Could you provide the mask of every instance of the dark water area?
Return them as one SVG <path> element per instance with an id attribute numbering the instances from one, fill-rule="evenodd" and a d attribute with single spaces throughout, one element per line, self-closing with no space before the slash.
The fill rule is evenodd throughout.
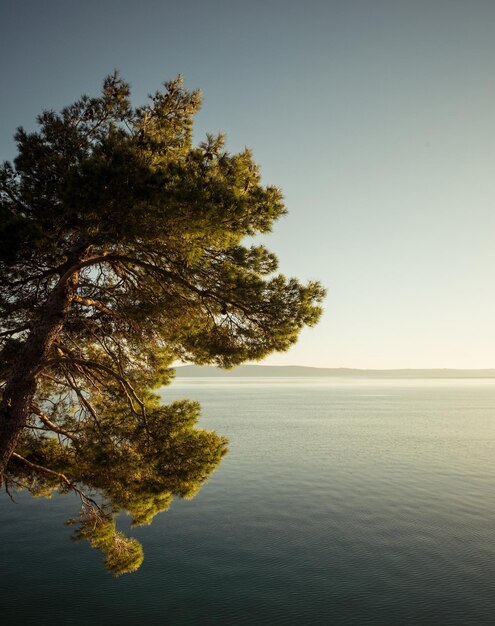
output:
<path id="1" fill-rule="evenodd" d="M 183 379 L 163 391 L 164 401 L 186 397 L 202 401 L 202 426 L 230 437 L 229 454 L 199 494 L 190 501 L 175 500 L 170 510 L 157 516 L 151 526 L 130 530 L 128 517 L 119 518 L 119 527 L 142 542 L 146 558 L 138 572 L 113 579 L 102 566 L 100 554 L 85 543 L 72 543 L 64 520 L 78 512 L 78 498 L 57 495 L 50 500 L 35 499 L 21 492 L 13 505 L 3 493 L 0 503 L 0 623 L 8 625 L 132 624 L 155 625 L 268 625 L 399 626 L 406 625 L 487 626 L 495 623 L 495 382 L 490 380 L 399 380 L 249 379 L 227 380 Z"/>

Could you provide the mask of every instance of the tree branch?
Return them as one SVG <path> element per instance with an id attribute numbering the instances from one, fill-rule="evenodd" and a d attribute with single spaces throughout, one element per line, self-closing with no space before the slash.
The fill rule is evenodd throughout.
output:
<path id="1" fill-rule="evenodd" d="M 130 406 L 133 412 L 137 415 L 141 414 L 146 428 L 147 428 L 147 422 L 145 405 L 137 395 L 133 387 L 127 379 L 111 368 L 95 361 L 65 356 L 63 357 L 55 358 L 44 361 L 40 367 L 46 367 L 52 364 L 61 363 L 70 363 L 81 366 L 84 368 L 96 369 L 105 372 L 117 380 L 120 384 L 129 401 Z M 135 409 L 134 402 L 137 403 L 141 410 L 140 412 Z"/>
<path id="2" fill-rule="evenodd" d="M 0 332 L 0 337 L 8 336 L 22 332 L 22 331 L 30 329 L 31 325 L 29 324 L 25 324 L 25 325 L 15 328 L 16 329 L 7 330 Z"/>
<path id="3" fill-rule="evenodd" d="M 65 474 L 56 471 L 29 461 L 24 457 L 15 452 L 13 452 L 11 456 L 32 469 L 57 477 L 69 487 L 73 491 L 78 494 L 83 504 L 97 510 L 100 514 L 104 515 L 104 511 L 95 500 L 90 497 L 77 487 L 75 485 Z"/>
<path id="4" fill-rule="evenodd" d="M 62 435 L 74 441 L 75 441 L 73 434 L 51 421 L 36 405 L 31 405 L 31 411 L 52 431 Z"/>
<path id="5" fill-rule="evenodd" d="M 98 300 L 91 298 L 86 298 L 79 295 L 75 294 L 73 298 L 73 301 L 84 306 L 90 306 L 95 308 L 100 311 L 109 315 L 114 316 L 115 312 L 108 308 L 103 303 Z"/>

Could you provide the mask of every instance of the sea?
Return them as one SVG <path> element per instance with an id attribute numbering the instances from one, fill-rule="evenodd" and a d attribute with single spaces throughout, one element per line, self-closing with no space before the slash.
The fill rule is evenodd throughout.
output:
<path id="1" fill-rule="evenodd" d="M 78 512 L 77 497 L 59 494 L 47 501 L 19 493 L 14 504 L 3 492 L 0 501 L 0 623 L 5 626 L 111 625 L 178 626 L 493 626 L 495 622 L 495 379 L 470 379 L 228 378 L 183 379 L 160 391 L 164 402 L 184 397 L 202 402 L 201 426 L 229 437 L 229 453 L 193 500 L 174 500 L 170 509 L 158 515 L 150 526 L 132 529 L 126 516 L 118 518 L 118 527 L 144 544 L 145 559 L 139 571 L 115 579 L 103 568 L 101 554 L 82 542 L 73 543 L 65 520 Z"/>

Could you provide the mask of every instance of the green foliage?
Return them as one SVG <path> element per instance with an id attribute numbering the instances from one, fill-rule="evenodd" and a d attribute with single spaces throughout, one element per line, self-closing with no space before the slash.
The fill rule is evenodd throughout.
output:
<path id="1" fill-rule="evenodd" d="M 58 113 L 49 110 L 38 117 L 39 130 L 29 133 L 21 128 L 16 133 L 18 156 L 0 167 L 0 384 L 10 395 L 1 407 L 0 416 L 9 414 L 12 397 L 27 406 L 14 452 L 4 474 L 7 486 L 27 487 L 35 495 L 47 495 L 55 489 L 78 492 L 84 504 L 78 534 L 105 553 L 108 568 L 116 574 L 135 569 L 143 557 L 136 542 L 123 539 L 115 529 L 113 516 L 124 511 L 132 516 L 134 524 L 148 524 L 157 512 L 167 509 L 174 496 L 192 497 L 216 467 L 227 449 L 223 437 L 196 428 L 199 406 L 187 401 L 163 406 L 152 390 L 172 381 L 174 360 L 231 367 L 246 360 L 260 359 L 275 350 L 286 350 L 295 342 L 302 327 L 317 323 L 324 291 L 317 282 L 302 283 L 276 274 L 277 258 L 263 246 L 243 246 L 244 238 L 270 231 L 275 220 L 286 212 L 280 189 L 262 185 L 259 170 L 248 149 L 236 155 L 226 152 L 223 135 L 211 136 L 195 147 L 192 143 L 192 123 L 201 102 L 200 93 L 185 91 L 181 78 L 168 82 L 142 107 L 131 106 L 129 87 L 116 73 L 105 80 L 100 98 L 83 97 Z M 23 374 L 35 381 L 27 395 L 20 391 Z M 27 353 L 40 355 L 36 363 L 26 363 Z"/>
<path id="2" fill-rule="evenodd" d="M 121 533 L 116 531 L 114 519 L 110 516 L 100 515 L 92 510 L 81 516 L 81 523 L 73 538 L 77 540 L 84 539 L 88 540 L 91 546 L 101 551 L 105 558 L 104 562 L 107 569 L 116 576 L 132 572 L 139 568 L 143 561 L 144 556 L 141 544 L 137 540 L 127 538 Z"/>
<path id="3" fill-rule="evenodd" d="M 14 457 L 9 464 L 9 479 L 12 484 L 29 490 L 33 495 L 48 497 L 56 490 L 67 492 L 76 488 L 83 502 L 75 538 L 88 540 L 92 546 L 103 552 L 107 569 L 117 575 L 132 571 L 140 565 L 143 559 L 141 545 L 135 540 L 129 540 L 116 530 L 114 517 L 124 512 L 132 517 L 132 526 L 148 525 L 157 513 L 168 509 L 174 497 L 190 498 L 195 494 L 217 466 L 227 450 L 227 440 L 215 433 L 196 428 L 200 405 L 194 402 L 183 401 L 159 406 L 157 397 L 150 395 L 145 424 L 133 418 L 122 398 L 116 398 L 109 414 L 101 407 L 99 425 L 92 418 L 80 416 L 77 422 L 78 436 L 71 440 L 25 429 L 16 450 L 22 459 Z M 88 494 L 97 494 L 98 502 L 94 501 Z M 71 423 L 68 417 L 63 424 L 62 429 Z M 50 472 L 42 470 L 50 467 Z"/>

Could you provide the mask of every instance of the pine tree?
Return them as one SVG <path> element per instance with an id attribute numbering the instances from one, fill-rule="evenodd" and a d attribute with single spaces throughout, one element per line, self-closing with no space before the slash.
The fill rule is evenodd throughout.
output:
<path id="1" fill-rule="evenodd" d="M 56 489 L 77 492 L 83 501 L 78 534 L 105 552 L 107 565 L 115 574 L 135 569 L 142 558 L 139 544 L 116 533 L 112 516 L 122 510 L 130 513 L 136 523 L 149 523 L 155 513 L 168 507 L 173 496 L 191 497 L 219 462 L 226 449 L 226 439 L 195 427 L 199 409 L 195 403 L 185 402 L 163 406 L 152 390 L 171 381 L 175 360 L 229 367 L 290 348 L 303 326 L 317 323 L 324 291 L 316 281 L 304 285 L 276 274 L 277 258 L 262 245 L 243 246 L 244 238 L 271 230 L 273 222 L 286 212 L 280 190 L 261 184 L 259 170 L 249 150 L 233 155 L 225 151 L 223 136 L 210 136 L 196 147 L 192 142 L 192 123 L 201 102 L 199 91 L 187 92 L 180 77 L 163 85 L 142 108 L 131 106 L 129 87 L 117 73 L 105 79 L 100 98 L 83 97 L 58 113 L 47 111 L 38 116 L 38 130 L 29 134 L 21 128 L 16 133 L 18 153 L 13 163 L 5 162 L 0 171 L 0 475 L 7 489 L 24 486 L 40 496 Z"/>

